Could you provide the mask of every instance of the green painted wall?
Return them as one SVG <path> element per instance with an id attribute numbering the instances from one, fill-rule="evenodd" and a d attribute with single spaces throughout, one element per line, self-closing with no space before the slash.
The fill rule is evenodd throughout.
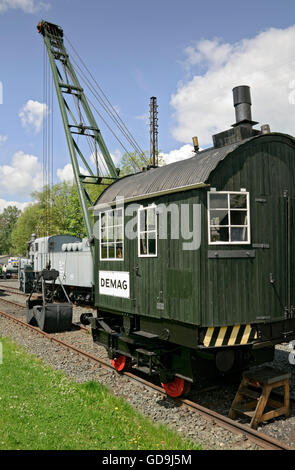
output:
<path id="1" fill-rule="evenodd" d="M 294 291 L 295 271 L 294 240 L 295 230 L 295 144 L 285 135 L 277 136 L 268 135 L 248 142 L 226 157 L 211 174 L 207 182 L 218 191 L 238 191 L 243 188 L 250 192 L 251 245 L 219 246 L 208 246 L 207 189 L 196 189 L 142 201 L 143 207 L 152 204 L 201 204 L 202 228 L 201 249 L 193 251 L 182 251 L 182 244 L 186 240 L 158 240 L 158 258 L 139 258 L 137 254 L 137 239 L 131 240 L 125 239 L 125 261 L 98 261 L 98 242 L 96 246 L 96 281 L 100 270 L 130 271 L 130 299 L 122 299 L 98 294 L 98 286 L 96 285 L 96 304 L 100 309 L 117 312 L 134 313 L 160 319 L 164 318 L 195 325 L 210 326 L 218 326 L 254 322 L 267 321 L 282 318 L 286 304 L 295 305 Z M 250 250 L 255 250 L 255 258 L 208 259 L 208 250 Z M 289 201 L 290 236 L 291 242 L 288 255 L 286 220 L 288 215 L 286 199 L 283 194 L 288 189 Z M 269 249 L 254 248 L 253 244 L 269 244 Z M 270 272 L 275 282 L 270 283 Z M 289 258 L 289 282 L 287 267 Z"/>

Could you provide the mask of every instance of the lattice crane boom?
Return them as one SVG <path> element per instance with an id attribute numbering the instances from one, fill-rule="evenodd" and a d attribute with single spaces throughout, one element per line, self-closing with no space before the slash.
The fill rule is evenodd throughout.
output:
<path id="1" fill-rule="evenodd" d="M 38 31 L 43 37 L 48 55 L 60 110 L 69 151 L 75 180 L 77 187 L 85 225 L 88 238 L 91 238 L 93 234 L 93 229 L 88 207 L 88 203 L 92 203 L 85 186 L 87 184 L 98 184 L 104 181 L 108 180 L 112 181 L 118 178 L 118 172 L 116 168 L 98 127 L 95 119 L 79 81 L 64 44 L 63 37 L 63 30 L 58 26 L 43 20 L 37 26 Z M 94 149 L 99 148 L 108 172 L 107 177 L 103 176 L 100 172 L 96 157 L 96 174 L 95 174 L 80 148 L 77 141 L 77 135 L 91 139 Z M 79 160 L 83 163 L 88 172 L 88 175 L 82 175 L 80 171 Z M 69 94 L 73 98 L 75 106 L 71 107 L 68 102 Z"/>

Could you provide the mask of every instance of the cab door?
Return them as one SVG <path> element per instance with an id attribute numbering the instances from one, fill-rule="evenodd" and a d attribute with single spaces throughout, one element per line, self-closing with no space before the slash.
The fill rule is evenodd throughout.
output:
<path id="1" fill-rule="evenodd" d="M 263 244 L 254 245 L 257 254 L 259 287 L 260 301 L 260 309 L 259 320 L 272 320 L 284 318 L 291 307 L 291 238 L 293 219 L 292 211 L 294 206 L 294 201 L 290 198 L 287 190 L 283 190 L 279 195 L 274 195 L 268 196 L 266 204 L 258 204 L 257 210 L 258 216 L 258 225 L 261 230 Z"/>

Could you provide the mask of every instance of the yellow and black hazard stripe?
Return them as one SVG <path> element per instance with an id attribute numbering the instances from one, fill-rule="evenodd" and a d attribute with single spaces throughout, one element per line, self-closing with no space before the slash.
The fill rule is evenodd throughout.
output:
<path id="1" fill-rule="evenodd" d="M 205 347 L 217 347 L 224 346 L 243 345 L 248 344 L 254 341 L 257 337 L 257 333 L 256 329 L 249 324 L 245 325 L 226 326 L 220 327 L 209 327 L 205 330 L 205 334 L 203 343 Z"/>

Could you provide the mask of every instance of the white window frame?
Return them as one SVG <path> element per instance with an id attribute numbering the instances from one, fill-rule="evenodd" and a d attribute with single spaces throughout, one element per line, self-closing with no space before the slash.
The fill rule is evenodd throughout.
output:
<path id="1" fill-rule="evenodd" d="M 125 236 L 124 229 L 124 211 L 122 207 L 118 207 L 120 208 L 111 209 L 104 211 L 100 212 L 99 217 L 99 233 L 100 257 L 100 261 L 124 261 L 125 252 L 125 248 L 124 237 Z M 122 248 L 123 254 L 122 258 L 115 257 L 113 258 L 102 258 L 102 245 L 106 245 L 107 246 L 112 243 L 115 245 L 115 255 L 116 253 L 116 246 L 117 242 L 113 241 L 113 242 L 108 240 L 105 242 L 102 241 L 102 236 L 101 238 L 102 232 L 101 219 L 103 214 L 108 214 L 106 213 L 117 211 L 115 210 L 120 210 L 122 211 Z M 113 225 L 113 229 L 115 227 L 120 227 L 121 225 Z M 108 226 L 104 227 L 108 229 Z"/>
<path id="2" fill-rule="evenodd" d="M 158 229 L 157 206 L 154 204 L 147 206 L 141 206 L 138 210 L 138 220 L 137 227 L 138 249 L 138 257 L 143 258 L 148 258 L 157 257 L 158 255 Z M 140 235 L 143 233 L 151 233 L 154 232 L 155 234 L 155 254 L 141 254 L 140 251 L 140 239 L 141 241 Z M 151 230 L 144 231 L 140 231 L 140 213 L 149 209 L 154 209 L 155 211 L 155 229 Z"/>
<path id="3" fill-rule="evenodd" d="M 208 191 L 207 198 L 208 225 L 208 245 L 247 245 L 251 244 L 251 239 L 250 226 L 251 228 L 250 219 L 250 201 L 249 192 L 245 191 L 218 191 Z M 229 228 L 229 239 L 231 235 L 231 228 L 243 228 L 243 227 L 247 228 L 247 241 L 211 241 L 211 233 L 210 229 L 215 226 L 210 224 L 210 194 L 225 194 L 230 195 L 233 194 L 246 195 L 247 206 L 246 209 L 236 208 L 231 209 L 229 203 L 229 195 L 228 197 L 228 205 L 227 209 L 223 208 L 217 209 L 212 207 L 212 210 L 228 210 L 228 218 L 229 224 L 225 226 Z M 230 211 L 242 211 L 247 211 L 247 225 L 231 225 L 230 215 Z"/>

